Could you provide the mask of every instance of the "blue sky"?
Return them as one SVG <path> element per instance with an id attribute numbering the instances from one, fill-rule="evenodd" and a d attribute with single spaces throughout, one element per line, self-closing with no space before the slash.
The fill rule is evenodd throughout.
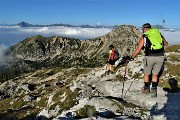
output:
<path id="1" fill-rule="evenodd" d="M 165 26 L 167 27 L 180 28 L 180 0 L 0 0 L 0 23 L 15 24 L 20 22 L 25 21 L 32 24 L 50 24 L 59 23 L 76 24 L 74 25 L 81 24 L 87 24 L 94 25 L 100 23 L 103 25 L 115 25 L 128 24 L 138 26 L 140 26 L 145 23 L 148 22 L 152 24 L 162 24 L 162 20 L 165 19 L 166 21 Z"/>

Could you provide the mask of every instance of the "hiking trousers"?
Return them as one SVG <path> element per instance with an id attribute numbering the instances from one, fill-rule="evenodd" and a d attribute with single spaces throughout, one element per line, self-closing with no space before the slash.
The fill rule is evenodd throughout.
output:
<path id="1" fill-rule="evenodd" d="M 158 75 L 163 65 L 164 61 L 164 56 L 145 56 L 144 61 L 144 73 L 150 75 L 151 73 L 155 75 Z"/>

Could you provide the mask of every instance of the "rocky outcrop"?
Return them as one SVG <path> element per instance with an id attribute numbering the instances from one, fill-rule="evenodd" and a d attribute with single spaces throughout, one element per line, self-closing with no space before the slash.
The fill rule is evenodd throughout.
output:
<path id="1" fill-rule="evenodd" d="M 66 119 L 75 118 L 79 119 L 81 118 L 96 117 L 93 119 L 104 118 L 139 118 L 143 118 L 147 117 L 145 112 L 142 111 L 140 107 L 132 104 L 126 103 L 120 96 L 122 95 L 118 92 L 122 89 L 122 81 L 113 81 L 116 79 L 116 75 L 105 75 L 105 68 L 81 68 L 79 69 L 75 68 L 65 69 L 56 68 L 52 69 L 44 69 L 34 72 L 26 74 L 18 78 L 13 82 L 15 80 L 10 80 L 0 85 L 1 88 L 0 91 L 4 91 L 5 94 L 1 94 L 1 97 L 8 93 L 9 97 L 2 97 L 0 103 L 2 107 L 0 109 L 2 118 L 8 118 L 7 112 L 10 108 L 14 118 L 23 119 L 27 117 L 40 119 L 41 118 L 50 118 L 59 119 L 68 118 Z M 112 95 L 111 88 L 116 89 Z M 12 103 L 8 106 L 6 106 L 7 102 Z M 19 114 L 21 111 L 23 114 Z M 120 71 L 116 73 L 119 74 Z M 22 111 L 26 110 L 26 112 Z"/>

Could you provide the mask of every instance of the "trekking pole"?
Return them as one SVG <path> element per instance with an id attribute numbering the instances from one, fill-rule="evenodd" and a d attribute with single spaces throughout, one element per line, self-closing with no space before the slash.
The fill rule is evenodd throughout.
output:
<path id="1" fill-rule="evenodd" d="M 134 79 L 131 83 L 129 87 L 124 96 L 125 97 L 127 93 L 130 89 L 135 79 Z M 139 72 L 143 70 L 142 67 L 136 74 L 137 78 L 139 76 Z"/>
<path id="2" fill-rule="evenodd" d="M 129 61 L 126 61 L 125 69 L 123 79 L 123 86 L 122 91 L 122 95 L 121 95 L 123 99 L 124 86 L 125 82 L 126 72 L 128 64 Z"/>

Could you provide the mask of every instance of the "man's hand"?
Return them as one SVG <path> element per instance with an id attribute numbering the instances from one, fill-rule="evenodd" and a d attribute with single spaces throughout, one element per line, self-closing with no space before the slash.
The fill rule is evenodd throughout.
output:
<path id="1" fill-rule="evenodd" d="M 135 59 L 131 57 L 130 60 L 131 61 L 133 61 Z"/>
<path id="2" fill-rule="evenodd" d="M 135 60 L 133 59 L 135 58 L 130 57 L 126 60 L 131 61 Z"/>

